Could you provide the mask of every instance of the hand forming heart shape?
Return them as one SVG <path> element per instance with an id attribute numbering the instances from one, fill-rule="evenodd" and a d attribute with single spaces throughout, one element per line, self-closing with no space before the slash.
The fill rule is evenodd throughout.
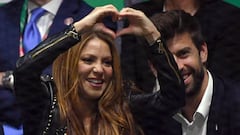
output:
<path id="1" fill-rule="evenodd" d="M 152 36 L 156 37 L 155 36 L 159 37 L 161 35 L 160 34 L 157 29 L 154 25 L 150 20 L 142 11 L 127 7 L 122 9 L 123 10 L 119 11 L 112 5 L 105 5 L 107 6 L 97 7 L 90 13 L 82 19 L 76 23 L 75 28 L 77 25 L 77 29 L 81 32 L 87 31 L 90 29 L 99 30 L 104 32 L 110 35 L 115 38 L 122 35 L 128 34 L 132 34 L 140 36 L 143 36 L 148 39 L 152 40 Z M 129 20 L 129 26 L 121 29 L 116 32 L 115 32 L 108 28 L 103 24 L 103 18 L 108 17 L 106 16 L 111 16 L 112 20 L 115 22 L 121 21 L 125 19 Z"/>

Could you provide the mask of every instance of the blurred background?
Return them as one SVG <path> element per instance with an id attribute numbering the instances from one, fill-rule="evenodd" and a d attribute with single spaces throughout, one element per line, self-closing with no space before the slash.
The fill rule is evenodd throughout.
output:
<path id="1" fill-rule="evenodd" d="M 120 9 L 126 5 L 126 6 L 137 3 L 143 1 L 147 1 L 145 0 L 83 0 L 85 1 L 91 5 L 95 7 L 96 6 L 100 6 L 111 3 L 112 4 L 113 4 L 119 9 Z M 0 0 L 0 5 L 7 3 L 13 0 Z"/>
<path id="2" fill-rule="evenodd" d="M 89 4 L 95 7 L 96 6 L 100 6 L 108 4 L 110 4 L 110 3 L 116 6 L 119 10 L 123 7 L 126 6 L 130 6 L 130 5 L 144 1 L 149 1 L 147 0 L 83 0 L 85 1 Z M 224 1 L 234 5 L 238 7 L 240 7 L 240 0 L 222 0 Z M 13 0 L 0 0 L 0 5 L 5 4 L 3 3 L 7 3 Z"/>

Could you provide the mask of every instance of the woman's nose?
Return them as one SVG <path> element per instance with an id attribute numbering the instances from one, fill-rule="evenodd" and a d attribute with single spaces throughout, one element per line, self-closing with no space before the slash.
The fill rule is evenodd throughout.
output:
<path id="1" fill-rule="evenodd" d="M 103 71 L 102 65 L 100 64 L 96 64 L 93 68 L 93 72 L 96 73 L 102 73 Z"/>

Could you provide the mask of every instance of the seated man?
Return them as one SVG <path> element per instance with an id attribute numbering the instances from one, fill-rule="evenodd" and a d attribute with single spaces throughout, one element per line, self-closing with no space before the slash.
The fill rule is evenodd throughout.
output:
<path id="1" fill-rule="evenodd" d="M 182 11 L 169 11 L 169 12 L 158 14 L 152 17 L 152 20 L 160 32 L 169 50 L 174 56 L 176 62 L 185 84 L 185 92 L 186 96 L 185 100 L 186 104 L 174 117 L 174 119 L 169 119 L 166 126 L 166 135 L 169 133 L 171 135 L 177 134 L 190 135 L 211 135 L 215 134 L 228 135 L 235 135 L 240 132 L 240 85 L 237 83 L 218 76 L 210 71 L 206 67 L 206 63 L 208 56 L 208 52 L 207 45 L 202 35 L 200 26 L 196 18 Z"/>

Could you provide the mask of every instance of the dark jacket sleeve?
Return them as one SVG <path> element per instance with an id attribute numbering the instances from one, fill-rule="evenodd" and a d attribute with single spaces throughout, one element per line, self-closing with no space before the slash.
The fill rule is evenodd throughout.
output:
<path id="1" fill-rule="evenodd" d="M 148 123 L 152 124 L 154 126 L 159 125 L 163 118 L 166 117 L 171 116 L 179 110 L 185 103 L 185 87 L 174 59 L 173 57 L 162 40 L 158 39 L 153 45 L 149 47 L 149 54 L 151 58 L 151 61 L 157 71 L 158 75 L 158 80 L 160 83 L 160 90 L 157 92 L 149 94 L 144 94 L 130 95 L 130 103 L 132 111 L 134 116 L 141 126 L 146 127 L 150 130 Z"/>
<path id="2" fill-rule="evenodd" d="M 78 35 L 76 32 L 72 31 L 72 27 L 63 32 L 58 34 L 42 42 L 35 48 L 31 51 L 19 59 L 17 63 L 17 67 L 14 73 L 14 79 L 15 83 L 14 85 L 15 89 L 15 93 L 18 103 L 21 108 L 24 133 L 24 135 L 35 135 L 42 134 L 46 125 L 41 125 L 46 118 L 48 118 L 50 106 L 50 95 L 46 89 L 42 82 L 40 78 L 43 68 L 44 69 L 53 62 L 56 57 L 74 45 L 80 40 Z"/>
<path id="3" fill-rule="evenodd" d="M 148 45 L 147 41 L 142 37 L 137 36 L 133 35 L 123 35 L 121 38 L 121 63 L 123 79 L 126 81 L 131 81 L 140 89 L 145 92 L 150 93 L 152 92 L 154 87 L 156 78 L 152 72 L 150 67 L 148 63 L 149 59 L 149 58 L 146 51 L 145 50 L 147 49 Z M 163 1 L 159 0 L 157 1 L 150 0 L 132 5 L 131 7 L 138 10 L 142 11 L 148 17 L 150 17 L 157 13 L 163 12 L 162 11 L 162 9 Z M 123 27 L 128 27 L 129 23 L 127 19 L 125 21 L 124 19 Z"/>

